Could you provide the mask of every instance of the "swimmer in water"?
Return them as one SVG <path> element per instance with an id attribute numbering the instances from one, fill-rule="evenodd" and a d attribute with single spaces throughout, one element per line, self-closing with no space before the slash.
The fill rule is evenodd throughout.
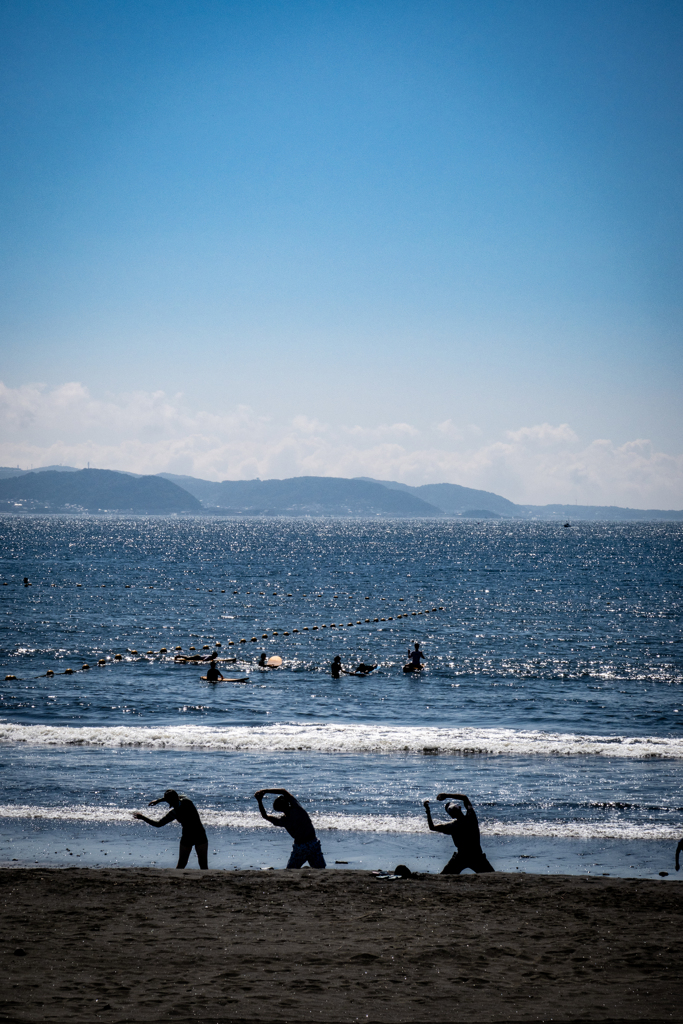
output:
<path id="1" fill-rule="evenodd" d="M 333 679 L 339 679 L 341 674 L 344 670 L 341 664 L 341 660 L 340 656 L 336 656 L 333 661 L 331 665 L 331 675 Z"/>
<path id="2" fill-rule="evenodd" d="M 183 795 L 178 793 L 174 790 L 167 790 L 162 797 L 150 802 L 148 806 L 154 806 L 162 802 L 166 802 L 171 806 L 171 810 L 165 816 L 158 820 L 153 820 L 138 812 L 133 813 L 133 817 L 157 828 L 161 827 L 173 821 L 178 821 L 182 826 L 177 869 L 186 868 L 193 846 L 196 851 L 200 869 L 208 870 L 208 839 L 197 810 L 193 802 Z"/>
<path id="3" fill-rule="evenodd" d="M 298 869 L 308 862 L 312 868 L 325 869 L 326 863 L 314 827 L 308 814 L 292 794 L 282 788 L 258 790 L 254 795 L 263 818 L 276 826 L 285 828 L 294 841 L 292 851 L 286 867 L 290 869 Z M 277 816 L 266 813 L 263 803 L 263 797 L 267 794 L 277 794 L 273 804 L 273 810 L 283 813 Z"/>

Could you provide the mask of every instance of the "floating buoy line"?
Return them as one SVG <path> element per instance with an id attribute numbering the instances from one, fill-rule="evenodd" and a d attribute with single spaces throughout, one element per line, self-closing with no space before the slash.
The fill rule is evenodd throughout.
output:
<path id="1" fill-rule="evenodd" d="M 431 608 L 400 612 L 393 616 L 369 617 L 353 621 L 297 627 L 290 631 L 272 630 L 262 633 L 260 637 L 255 636 L 226 641 L 227 647 L 280 637 L 289 637 L 294 634 L 301 635 L 307 632 L 314 632 L 326 629 L 342 629 L 383 622 L 389 622 L 438 613 L 446 610 L 444 606 L 435 606 Z M 183 653 L 182 645 L 176 645 L 173 655 L 175 664 L 188 664 L 193 665 L 206 664 L 210 657 L 201 653 Z M 167 647 L 162 647 L 158 651 L 148 650 L 141 654 L 135 649 L 128 648 L 126 653 L 136 658 L 155 659 L 169 654 Z M 125 655 L 118 653 L 107 658 L 103 657 L 97 658 L 97 667 L 105 667 L 126 661 Z M 44 676 L 52 677 L 57 674 L 72 675 L 79 671 L 90 671 L 91 667 L 89 663 L 83 663 L 80 670 L 69 667 L 59 673 L 49 668 Z M 212 644 L 202 644 L 202 652 L 221 649 L 224 643 L 216 641 Z M 219 662 L 235 661 L 235 657 L 219 657 L 215 658 Z M 18 681 L 15 674 L 6 674 L 5 681 Z M 195 646 L 189 646 L 187 652 L 193 652 L 197 650 Z M 265 596 L 262 591 L 259 596 Z"/>

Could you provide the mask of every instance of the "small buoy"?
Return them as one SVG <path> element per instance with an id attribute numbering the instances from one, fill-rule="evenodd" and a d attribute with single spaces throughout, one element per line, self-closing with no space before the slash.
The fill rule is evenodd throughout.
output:
<path id="1" fill-rule="evenodd" d="M 82 587 L 82 584 L 78 583 L 75 585 L 78 587 Z"/>
<path id="2" fill-rule="evenodd" d="M 246 643 L 246 639 L 245 638 L 241 638 L 239 642 L 242 643 Z"/>
<path id="3" fill-rule="evenodd" d="M 295 628 L 291 631 L 294 633 L 298 633 L 300 631 L 296 628 Z"/>
<path id="4" fill-rule="evenodd" d="M 82 665 L 82 670 L 89 670 L 90 666 L 86 663 Z"/>
<path id="5" fill-rule="evenodd" d="M 167 649 L 164 647 L 162 647 L 159 652 L 160 654 L 167 653 Z"/>
<path id="6" fill-rule="evenodd" d="M 106 659 L 102 658 L 103 659 L 98 659 L 98 665 L 102 666 L 105 665 L 106 665 Z"/>
<path id="7" fill-rule="evenodd" d="M 289 633 L 287 632 L 283 632 L 282 636 L 289 636 Z"/>
<path id="8" fill-rule="evenodd" d="M 265 633 L 263 634 L 262 635 L 262 639 L 268 639 L 269 634 Z"/>
<path id="9" fill-rule="evenodd" d="M 222 643 L 220 642 L 215 642 L 215 647 L 221 647 L 222 645 Z"/>
<path id="10" fill-rule="evenodd" d="M 188 648 L 190 649 L 188 650 L 193 651 L 197 649 L 193 646 L 192 646 Z"/>
<path id="11" fill-rule="evenodd" d="M 120 653 L 118 653 L 114 655 L 115 660 L 122 660 L 122 656 L 123 657 Z"/>
<path id="12" fill-rule="evenodd" d="M 309 627 L 303 627 L 303 631 L 308 631 L 309 629 Z"/>
<path id="13" fill-rule="evenodd" d="M 374 622 L 378 622 L 379 620 L 378 618 L 374 618 L 373 621 Z"/>
<path id="14" fill-rule="evenodd" d="M 177 651 L 183 650 L 181 646 L 176 646 L 175 649 Z"/>
<path id="15" fill-rule="evenodd" d="M 12 681 L 16 680 L 16 676 L 12 674 L 7 674 L 5 677 L 5 681 Z"/>
<path id="16" fill-rule="evenodd" d="M 129 651 L 131 652 L 130 653 L 134 655 L 138 655 L 138 651 L 134 649 L 133 649 Z"/>
<path id="17" fill-rule="evenodd" d="M 125 585 L 126 590 L 131 588 L 131 585 Z"/>
<path id="18" fill-rule="evenodd" d="M 208 645 L 203 645 L 203 647 L 202 649 L 206 650 L 210 649 L 210 646 Z"/>
<path id="19" fill-rule="evenodd" d="M 257 641 L 257 637 L 253 636 L 251 639 L 251 642 L 255 642 Z"/>
<path id="20" fill-rule="evenodd" d="M 46 673 L 46 676 L 54 676 L 54 670 L 50 669 L 48 669 Z"/>
<path id="21" fill-rule="evenodd" d="M 670 872 L 664 871 L 660 871 L 659 874 L 662 877 L 667 877 L 669 873 Z M 570 524 L 566 524 L 564 525 L 568 525 Z"/>
<path id="22" fill-rule="evenodd" d="M 74 670 L 71 668 L 67 668 L 64 673 L 65 674 L 73 674 Z"/>
<path id="23" fill-rule="evenodd" d="M 312 630 L 316 631 L 318 628 L 319 627 L 316 626 L 312 627 Z"/>
<path id="24" fill-rule="evenodd" d="M 228 640 L 228 646 L 230 646 L 234 645 L 234 641 L 230 640 L 229 642 Z"/>

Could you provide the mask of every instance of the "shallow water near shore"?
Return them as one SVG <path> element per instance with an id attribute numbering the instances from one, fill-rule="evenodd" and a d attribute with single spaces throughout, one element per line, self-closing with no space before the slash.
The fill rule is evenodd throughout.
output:
<path id="1" fill-rule="evenodd" d="M 0 692 L 0 861 L 12 863 L 100 863 L 97 843 L 71 857 L 66 847 L 105 828 L 122 863 L 174 863 L 176 836 L 126 824 L 131 813 L 171 785 L 195 799 L 218 842 L 220 866 L 268 866 L 285 860 L 282 837 L 256 819 L 253 791 L 263 785 L 286 785 L 311 809 L 327 846 L 361 867 L 370 848 L 375 868 L 414 858 L 417 870 L 441 870 L 453 847 L 425 830 L 421 801 L 441 790 L 467 792 L 479 811 L 485 850 L 499 869 L 584 872 L 591 857 L 592 873 L 649 874 L 671 869 L 676 836 L 683 831 L 683 662 L 680 639 L 683 530 L 679 524 L 596 524 L 399 522 L 26 516 L 0 519 L 4 674 L 15 675 Z M 220 641 L 223 673 L 248 674 L 248 683 L 206 685 L 197 666 L 173 664 L 174 648 L 208 652 Z M 347 668 L 362 659 L 379 665 L 372 676 L 330 679 L 329 663 L 338 652 Z M 419 679 L 400 670 L 413 641 L 420 640 L 429 661 Z M 283 669 L 265 673 L 254 664 L 261 650 L 283 657 Z"/>

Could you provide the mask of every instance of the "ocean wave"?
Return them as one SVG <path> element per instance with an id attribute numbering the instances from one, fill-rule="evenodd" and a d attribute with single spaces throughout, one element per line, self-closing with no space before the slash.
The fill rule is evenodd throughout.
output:
<path id="1" fill-rule="evenodd" d="M 676 841 L 681 831 L 668 825 L 649 822 L 601 821 L 576 819 L 569 821 L 545 820 L 518 820 L 511 822 L 483 819 L 479 822 L 483 836 L 576 839 L 656 840 Z M 27 820 L 43 820 L 68 822 L 132 824 L 133 808 L 79 804 L 64 806 L 0 805 L 0 819 Z M 368 814 L 312 813 L 311 817 L 317 830 L 381 834 L 417 834 L 426 832 L 425 816 Z M 208 828 L 260 829 L 271 827 L 256 811 L 225 811 L 202 807 L 202 820 Z"/>
<path id="2" fill-rule="evenodd" d="M 363 754 L 482 756 L 569 756 L 650 759 L 683 759 L 683 738 L 610 736 L 503 729 L 408 727 L 361 724 L 308 724 L 285 723 L 262 726 L 229 726 L 217 728 L 196 725 L 128 726 L 68 726 L 11 724 L 0 722 L 0 743 L 42 746 L 70 746 L 268 753 L 275 752 L 309 752 Z"/>

